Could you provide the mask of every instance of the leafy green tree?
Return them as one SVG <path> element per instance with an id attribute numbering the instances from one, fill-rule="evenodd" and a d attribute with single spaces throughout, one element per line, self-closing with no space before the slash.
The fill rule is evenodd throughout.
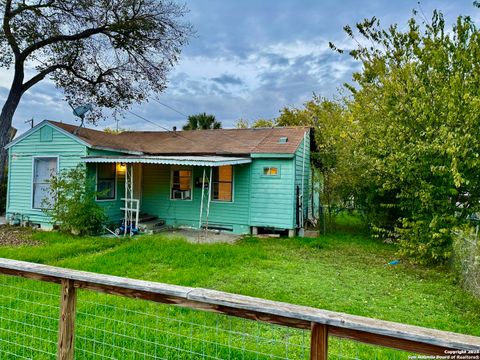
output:
<path id="1" fill-rule="evenodd" d="M 121 128 L 117 128 L 115 129 L 113 128 L 107 127 L 102 130 L 105 132 L 105 133 L 115 135 L 120 134 L 127 131 L 132 131 L 130 130 L 125 129 Z"/>
<path id="2" fill-rule="evenodd" d="M 442 13 L 434 11 L 431 22 L 425 23 L 417 21 L 416 14 L 409 20 L 407 30 L 401 31 L 396 24 L 383 29 L 376 17 L 357 24 L 358 35 L 348 25 L 344 28 L 347 34 L 357 41 L 358 47 L 349 52 L 351 56 L 362 63 L 362 71 L 354 74 L 355 86 L 349 85 L 352 96 L 349 111 L 357 124 L 353 155 L 354 161 L 366 169 L 360 173 L 361 197 L 368 211 L 385 215 L 372 225 L 399 240 L 402 254 L 412 256 L 422 263 L 446 261 L 451 256 L 452 228 L 465 221 L 467 215 L 480 210 L 480 126 L 480 31 L 471 18 L 459 16 L 452 29 L 447 29 Z"/>
<path id="3" fill-rule="evenodd" d="M 162 92 L 166 86 L 166 77 L 169 70 L 177 61 L 181 49 L 191 32 L 190 25 L 182 23 L 181 18 L 186 12 L 184 7 L 168 0 L 114 0 L 110 1 L 70 0 L 0 0 L 0 12 L 3 16 L 0 29 L 0 67 L 13 69 L 14 75 L 10 89 L 0 113 L 0 150 L 8 143 L 8 134 L 14 114 L 24 93 L 48 76 L 64 93 L 67 101 L 76 104 L 95 103 L 95 111 L 89 113 L 89 119 L 93 121 L 102 117 L 102 109 L 127 109 L 131 104 L 145 101 L 152 92 Z M 0 184 L 4 176 L 5 151 L 0 151 Z M 35 68 L 36 72 L 31 77 L 27 77 L 26 68 Z"/>
<path id="4" fill-rule="evenodd" d="M 183 130 L 196 130 L 217 129 L 221 129 L 222 127 L 220 122 L 216 120 L 215 116 L 208 114 L 204 113 L 200 113 L 195 115 L 189 115 L 187 124 L 183 126 Z"/>
<path id="5" fill-rule="evenodd" d="M 235 123 L 235 128 L 240 129 L 245 129 L 249 128 L 249 124 L 248 120 L 244 119 L 240 118 L 242 119 L 238 119 Z"/>
<path id="6" fill-rule="evenodd" d="M 62 171 L 57 177 L 53 177 L 49 182 L 50 186 L 49 196 L 44 199 L 42 204 L 44 212 L 51 217 L 56 226 L 62 231 L 82 235 L 94 235 L 100 232 L 107 218 L 103 209 L 95 200 L 96 195 L 95 186 L 93 179 L 87 177 L 84 165 L 79 165 L 75 168 Z"/>
<path id="7" fill-rule="evenodd" d="M 349 122 L 342 104 L 314 95 L 312 100 L 305 103 L 303 108 L 284 108 L 276 120 L 276 126 L 310 126 L 314 128 L 314 133 L 316 148 L 311 154 L 314 166 L 318 169 L 321 175 L 321 196 L 320 203 L 326 205 L 329 217 L 329 223 L 332 223 L 332 207 L 343 203 L 353 195 L 349 191 L 354 186 L 342 186 L 353 176 L 349 162 L 348 144 L 349 138 L 348 133 L 351 129 Z"/>
<path id="8" fill-rule="evenodd" d="M 260 128 L 275 127 L 276 125 L 276 124 L 275 120 L 265 119 L 258 119 L 254 121 L 251 126 L 253 128 Z"/>

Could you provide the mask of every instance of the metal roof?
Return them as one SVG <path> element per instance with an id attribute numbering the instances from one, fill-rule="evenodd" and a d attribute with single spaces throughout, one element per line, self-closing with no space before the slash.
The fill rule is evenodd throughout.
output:
<path id="1" fill-rule="evenodd" d="M 250 158 L 215 156 L 91 156 L 82 158 L 83 162 L 88 163 L 130 163 L 153 164 L 183 165 L 192 166 L 215 166 L 234 165 L 251 163 L 251 158 Z"/>

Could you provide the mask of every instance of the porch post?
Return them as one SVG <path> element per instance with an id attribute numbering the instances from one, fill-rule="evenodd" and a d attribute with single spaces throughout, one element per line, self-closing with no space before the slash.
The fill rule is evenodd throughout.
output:
<path id="1" fill-rule="evenodd" d="M 202 190 L 201 195 L 200 213 L 199 218 L 199 230 L 201 230 L 202 223 L 203 209 L 204 194 L 205 176 L 205 166 L 203 169 Z"/>
<path id="2" fill-rule="evenodd" d="M 130 195 L 130 199 L 129 218 L 130 234 L 130 238 L 133 234 L 133 198 L 134 200 L 133 193 L 133 164 L 130 164 L 130 189 L 129 187 Z"/>
<path id="3" fill-rule="evenodd" d="M 206 217 L 206 226 L 205 230 L 207 233 L 208 227 L 208 220 L 210 208 L 211 200 L 211 196 L 212 180 L 213 166 L 210 166 L 210 171 L 209 184 L 208 199 Z"/>
<path id="4" fill-rule="evenodd" d="M 128 212 L 128 166 L 129 166 L 127 162 L 125 165 L 125 182 L 124 180 L 125 186 L 125 192 L 124 197 L 125 201 L 124 208 L 125 208 L 124 215 L 124 236 L 126 236 L 127 232 Z"/>

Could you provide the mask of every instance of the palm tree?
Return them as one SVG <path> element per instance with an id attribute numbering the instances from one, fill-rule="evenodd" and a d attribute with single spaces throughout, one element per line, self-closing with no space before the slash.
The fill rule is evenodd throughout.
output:
<path id="1" fill-rule="evenodd" d="M 221 129 L 222 127 L 221 122 L 217 121 L 214 115 L 208 115 L 204 112 L 205 113 L 201 113 L 189 116 L 187 124 L 183 126 L 183 130 L 195 130 L 216 129 Z"/>

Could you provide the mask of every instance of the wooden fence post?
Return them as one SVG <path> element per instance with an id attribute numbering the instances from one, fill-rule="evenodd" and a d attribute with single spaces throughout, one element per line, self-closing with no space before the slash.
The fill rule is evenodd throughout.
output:
<path id="1" fill-rule="evenodd" d="M 60 317 L 59 318 L 58 345 L 57 360 L 74 360 L 74 345 L 76 306 L 76 291 L 73 280 L 64 279 L 61 282 L 62 287 L 61 292 Z"/>
<path id="2" fill-rule="evenodd" d="M 328 356 L 328 326 L 323 324 L 313 323 L 312 321 L 311 328 L 311 339 L 310 360 L 327 360 Z"/>

